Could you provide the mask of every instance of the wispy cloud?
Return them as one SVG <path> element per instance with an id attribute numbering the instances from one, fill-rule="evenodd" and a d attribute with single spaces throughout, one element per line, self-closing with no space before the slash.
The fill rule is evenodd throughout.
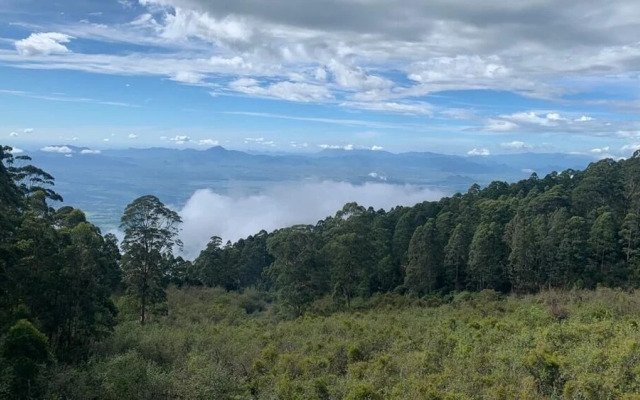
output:
<path id="1" fill-rule="evenodd" d="M 68 102 L 89 103 L 112 106 L 123 107 L 132 107 L 136 108 L 141 106 L 124 102 L 111 101 L 107 101 L 91 98 L 57 95 L 42 94 L 31 92 L 16 90 L 0 89 L 0 94 L 10 95 L 35 99 L 50 101 Z"/>
<path id="2" fill-rule="evenodd" d="M 378 121 L 374 121 L 354 119 L 330 118 L 297 116 L 284 114 L 268 113 L 244 111 L 225 111 L 224 114 L 235 115 L 241 115 L 260 118 L 267 118 L 289 120 L 311 122 L 326 124 L 339 125 L 353 127 L 363 127 L 377 129 L 395 129 L 415 131 L 428 130 L 429 127 L 422 126 L 415 124 L 390 123 Z"/>

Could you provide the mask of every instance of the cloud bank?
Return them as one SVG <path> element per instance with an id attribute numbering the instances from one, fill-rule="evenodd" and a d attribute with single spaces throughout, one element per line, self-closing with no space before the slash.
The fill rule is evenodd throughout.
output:
<path id="1" fill-rule="evenodd" d="M 297 224 L 314 224 L 319 220 L 334 214 L 346 203 L 355 201 L 364 206 L 369 207 L 389 209 L 398 205 L 410 206 L 423 201 L 439 199 L 446 194 L 435 189 L 377 183 L 369 183 L 362 185 L 354 185 L 347 182 L 325 182 L 274 186 L 259 194 L 222 195 L 206 189 L 196 191 L 179 212 L 183 220 L 181 236 L 184 243 L 184 254 L 190 258 L 195 258 L 208 242 L 211 236 L 219 236 L 226 240 L 234 241 L 256 233 L 263 229 L 269 231 Z"/>

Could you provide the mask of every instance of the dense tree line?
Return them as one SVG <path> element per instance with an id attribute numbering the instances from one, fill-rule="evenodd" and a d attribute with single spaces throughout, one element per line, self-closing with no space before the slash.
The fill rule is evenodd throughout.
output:
<path id="1" fill-rule="evenodd" d="M 191 273 L 191 264 L 172 253 L 182 246 L 177 236 L 180 217 L 157 198 L 149 195 L 138 198 L 126 207 L 121 222 L 124 239 L 120 246 L 114 234 L 102 234 L 100 229 L 89 222 L 82 211 L 69 206 L 52 207 L 63 198 L 53 190 L 54 178 L 44 171 L 30 164 L 27 156 L 13 156 L 11 147 L 0 146 L 0 398 L 37 398 L 41 396 L 47 368 L 58 363 L 69 364 L 81 362 L 89 356 L 93 344 L 112 334 L 116 321 L 117 310 L 113 299 L 124 294 L 135 304 L 142 325 L 154 315 L 166 311 L 166 289 L 170 283 L 184 284 Z"/>
<path id="2" fill-rule="evenodd" d="M 119 251 L 116 239 L 113 235 L 102 235 L 97 227 L 88 222 L 83 212 L 67 206 L 56 209 L 50 203 L 63 200 L 53 189 L 53 176 L 27 163 L 29 159 L 24 156 L 13 157 L 9 147 L 0 147 L 0 383 L 0 397 L 34 398 L 39 394 L 36 377 L 45 364 L 54 360 L 73 361 L 82 358 L 91 342 L 104 338 L 114 327 L 116 310 L 110 296 L 120 283 Z"/>
<path id="3" fill-rule="evenodd" d="M 424 202 L 411 207 L 397 207 L 387 212 L 349 203 L 333 216 L 320 221 L 315 225 L 294 226 L 269 233 L 263 232 L 236 243 L 222 246 L 220 238 L 214 237 L 186 274 L 188 283 L 223 287 L 230 290 L 256 285 L 276 290 L 282 302 L 299 314 L 316 299 L 330 294 L 336 303 L 348 306 L 353 298 L 381 292 L 395 292 L 419 296 L 445 294 L 454 291 L 491 289 L 503 292 L 530 293 L 547 288 L 595 287 L 601 285 L 620 287 L 634 287 L 640 284 L 640 152 L 632 157 L 618 162 L 608 159 L 593 163 L 584 171 L 567 170 L 540 178 L 534 173 L 530 178 L 516 183 L 494 182 L 484 188 L 474 185 L 467 191 L 435 202 Z"/>

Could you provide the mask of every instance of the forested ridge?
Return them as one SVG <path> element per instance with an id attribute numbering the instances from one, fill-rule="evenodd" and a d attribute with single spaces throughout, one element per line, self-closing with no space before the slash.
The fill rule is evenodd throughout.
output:
<path id="1" fill-rule="evenodd" d="M 640 152 L 631 158 L 617 162 L 608 158 L 592 164 L 584 171 L 567 170 L 540 178 L 534 173 L 529 179 L 514 183 L 494 182 L 484 188 L 474 185 L 465 193 L 409 207 L 397 207 L 389 211 L 368 209 L 353 203 L 347 204 L 333 216 L 320 221 L 314 226 L 294 226 L 269 233 L 263 232 L 232 244 L 222 245 L 220 238 L 214 237 L 207 247 L 187 270 L 185 282 L 235 290 L 255 285 L 278 292 L 280 301 L 297 314 L 303 313 L 306 305 L 326 295 L 331 295 L 337 306 L 347 306 L 354 297 L 367 297 L 379 292 L 392 292 L 416 296 L 441 295 L 463 290 L 476 291 L 491 289 L 505 293 L 532 293 L 551 288 L 594 288 L 598 285 L 629 288 L 637 286 L 639 277 Z"/>
<path id="2" fill-rule="evenodd" d="M 179 216 L 151 194 L 134 200 L 125 209 L 121 220 L 122 244 L 89 222 L 82 211 L 68 206 L 54 208 L 62 198 L 53 189 L 54 177 L 30 164 L 28 157 L 12 155 L 10 147 L 0 147 L 0 398 L 352 398 L 512 398 L 517 397 L 616 398 L 640 388 L 638 314 L 631 305 L 640 303 L 633 291 L 640 283 L 640 151 L 625 161 L 602 160 L 581 171 L 568 170 L 513 183 L 493 182 L 484 189 L 474 184 L 466 193 L 387 211 L 347 204 L 335 214 L 313 225 L 301 225 L 257 234 L 230 244 L 215 236 L 193 262 L 180 257 Z M 589 365 L 577 365 L 575 357 L 599 343 L 612 351 L 608 356 L 593 354 Z M 493 365 L 490 377 L 473 365 L 458 364 L 465 360 Z M 590 374 L 596 374 L 625 375 L 597 385 Z M 501 370 L 492 348 L 505 350 L 503 362 L 513 370 Z M 467 373 L 473 376 L 457 381 L 451 377 Z M 612 338 L 626 338 L 624 344 L 614 343 Z M 567 322 L 567 332 L 554 326 Z M 398 320 L 390 324 L 379 316 Z M 408 356 L 406 367 L 398 364 Z"/>

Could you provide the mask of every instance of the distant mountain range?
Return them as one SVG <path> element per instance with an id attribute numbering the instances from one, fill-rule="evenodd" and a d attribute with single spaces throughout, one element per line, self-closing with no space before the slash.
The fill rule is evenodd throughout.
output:
<path id="1" fill-rule="evenodd" d="M 144 194 L 155 194 L 166 204 L 181 205 L 198 189 L 208 188 L 222 194 L 237 192 L 258 193 L 270 184 L 322 181 L 342 181 L 357 184 L 372 182 L 440 188 L 446 192 L 464 191 L 475 182 L 484 185 L 494 180 L 511 181 L 527 177 L 534 171 L 542 176 L 554 170 L 559 171 L 569 168 L 582 169 L 594 160 L 589 156 L 554 153 L 530 153 L 466 157 L 425 152 L 390 153 L 385 151 L 355 150 L 326 150 L 311 154 L 251 154 L 216 146 L 206 150 L 161 148 L 104 150 L 98 153 L 86 148 L 67 146 L 50 146 L 49 150 L 67 147 L 61 152 L 39 151 L 28 153 L 35 164 L 56 177 L 56 189 L 65 199 L 65 203 L 84 209 L 93 221 L 104 228 L 115 227 L 124 207 L 133 199 Z"/>

